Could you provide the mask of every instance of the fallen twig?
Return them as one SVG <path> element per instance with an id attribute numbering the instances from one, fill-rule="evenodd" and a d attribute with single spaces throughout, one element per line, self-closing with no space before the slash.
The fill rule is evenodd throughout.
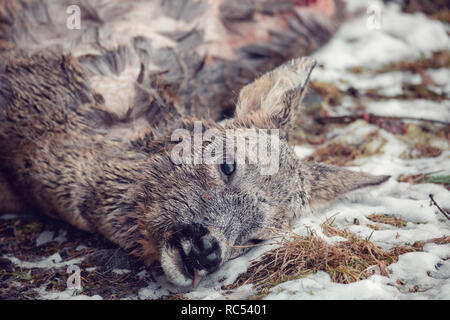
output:
<path id="1" fill-rule="evenodd" d="M 433 194 L 429 194 L 430 200 L 431 198 L 431 203 L 435 205 L 444 216 L 450 221 L 450 217 L 448 213 L 438 205 L 436 201 L 434 199 Z"/>
<path id="2" fill-rule="evenodd" d="M 430 119 L 407 117 L 383 116 L 371 114 L 372 113 L 366 114 L 364 113 L 359 115 L 335 116 L 319 117 L 315 117 L 314 120 L 320 124 L 335 123 L 349 123 L 359 119 L 363 119 L 369 122 L 373 122 L 375 119 L 390 120 L 401 120 L 420 121 L 425 122 L 438 123 L 444 125 L 450 125 L 449 122 Z"/>

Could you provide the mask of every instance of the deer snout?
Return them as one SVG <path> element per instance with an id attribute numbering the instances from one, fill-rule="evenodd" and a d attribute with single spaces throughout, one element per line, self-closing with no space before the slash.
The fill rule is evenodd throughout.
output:
<path id="1" fill-rule="evenodd" d="M 194 287 L 198 285 L 202 277 L 217 270 L 222 262 L 222 251 L 218 241 L 210 232 L 207 228 L 199 224 L 191 224 L 181 226 L 175 229 L 172 236 L 163 252 L 161 262 L 164 270 L 168 279 L 177 284 L 183 285 L 192 284 Z"/>
<path id="2" fill-rule="evenodd" d="M 188 274 L 192 277 L 193 281 L 192 285 L 195 287 L 201 279 L 205 274 L 211 273 L 217 270 L 222 261 L 221 256 L 220 248 L 217 240 L 208 234 L 199 238 L 194 241 L 187 259 L 185 262 L 185 269 Z"/>

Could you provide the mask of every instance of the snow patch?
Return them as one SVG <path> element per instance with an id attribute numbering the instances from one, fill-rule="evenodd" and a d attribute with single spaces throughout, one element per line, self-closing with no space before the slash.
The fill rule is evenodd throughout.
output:
<path id="1" fill-rule="evenodd" d="M 34 268 L 43 268 L 47 269 L 54 268 L 60 268 L 66 266 L 78 264 L 83 261 L 84 257 L 75 258 L 64 262 L 59 253 L 56 253 L 40 261 L 33 262 L 23 261 L 15 257 L 7 256 L 2 256 L 9 260 L 13 263 L 20 267 L 29 269 Z"/>

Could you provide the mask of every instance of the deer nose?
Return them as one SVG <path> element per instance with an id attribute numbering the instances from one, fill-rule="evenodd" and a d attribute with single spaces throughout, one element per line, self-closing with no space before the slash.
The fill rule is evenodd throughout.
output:
<path id="1" fill-rule="evenodd" d="M 196 262 L 198 269 L 204 269 L 208 271 L 208 273 L 215 271 L 220 264 L 221 260 L 221 256 L 220 247 L 218 241 L 214 237 L 209 234 L 202 236 L 192 243 L 193 245 L 189 256 Z"/>
<path id="2" fill-rule="evenodd" d="M 169 242 L 170 245 L 178 249 L 181 258 L 182 266 L 186 275 L 194 280 L 194 283 L 197 283 L 196 278 L 201 277 L 208 273 L 212 273 L 218 269 L 222 261 L 221 248 L 219 242 L 210 232 L 207 228 L 200 224 L 194 223 L 195 224 L 181 225 L 174 229 L 173 235 Z"/>

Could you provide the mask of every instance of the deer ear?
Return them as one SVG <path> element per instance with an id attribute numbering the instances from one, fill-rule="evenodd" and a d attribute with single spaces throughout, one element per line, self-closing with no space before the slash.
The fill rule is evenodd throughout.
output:
<path id="1" fill-rule="evenodd" d="M 313 162 L 306 162 L 302 164 L 306 167 L 305 171 L 307 174 L 307 181 L 310 188 L 310 192 L 309 203 L 312 208 L 319 208 L 324 207 L 333 201 L 352 191 L 362 188 L 379 185 L 388 180 L 391 176 L 383 175 L 373 175 L 365 173 L 352 171 L 350 170 L 334 166 Z"/>
<path id="2" fill-rule="evenodd" d="M 246 127 L 253 127 L 267 129 L 280 129 L 282 135 L 286 138 L 295 117 L 296 111 L 299 106 L 305 92 L 310 75 L 316 64 L 314 59 L 307 57 L 302 57 L 291 61 L 265 74 L 248 85 L 243 88 L 240 92 L 235 114 L 235 125 Z"/>

